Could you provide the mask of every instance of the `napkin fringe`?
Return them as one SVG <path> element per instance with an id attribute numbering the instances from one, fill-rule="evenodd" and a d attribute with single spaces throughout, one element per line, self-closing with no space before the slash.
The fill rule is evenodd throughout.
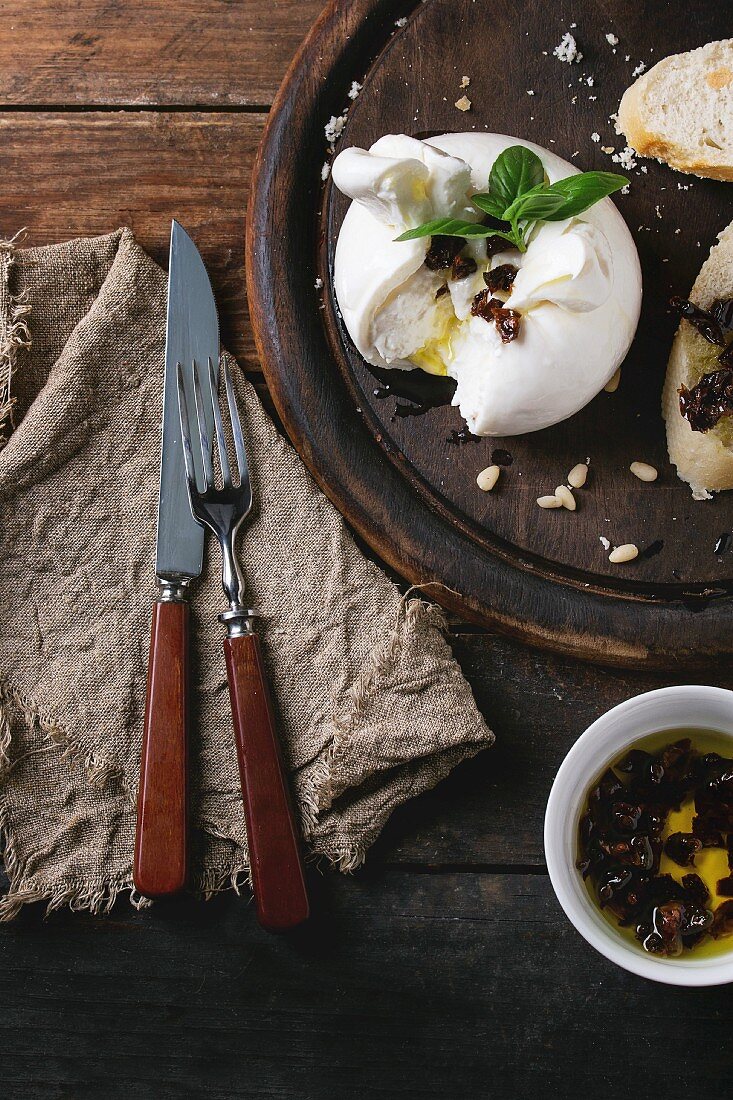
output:
<path id="1" fill-rule="evenodd" d="M 14 237 L 8 240 L 0 240 L 0 302 L 3 314 L 0 318 L 0 448 L 8 442 L 3 429 L 9 420 L 12 426 L 12 411 L 15 401 L 12 392 L 12 377 L 15 372 L 17 354 L 20 349 L 31 347 L 32 341 L 28 325 L 28 319 L 31 309 L 22 295 L 13 296 L 8 289 L 9 283 L 9 275 L 14 263 L 15 243 L 26 231 L 21 229 Z"/>
<path id="2" fill-rule="evenodd" d="M 146 907 L 150 904 L 149 900 L 139 895 L 128 881 L 105 881 L 95 880 L 82 882 L 74 880 L 42 887 L 24 885 L 25 863 L 19 856 L 16 850 L 7 809 L 3 808 L 0 812 L 0 853 L 10 885 L 8 891 L 0 900 L 0 923 L 12 922 L 26 905 L 46 902 L 45 917 L 62 908 L 67 908 L 73 912 L 88 911 L 94 915 L 106 914 L 111 910 L 121 893 L 129 891 L 131 904 L 138 909 Z"/>

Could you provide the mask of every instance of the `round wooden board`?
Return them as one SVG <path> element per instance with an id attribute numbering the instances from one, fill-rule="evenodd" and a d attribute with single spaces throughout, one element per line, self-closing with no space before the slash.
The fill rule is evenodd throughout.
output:
<path id="1" fill-rule="evenodd" d="M 648 160 L 631 172 L 631 192 L 617 199 L 639 249 L 645 279 L 642 320 L 616 394 L 601 393 L 582 413 L 551 429 L 522 437 L 454 442 L 463 422 L 456 408 L 438 406 L 421 415 L 396 415 L 397 400 L 363 363 L 340 324 L 330 283 L 333 246 L 347 203 L 320 175 L 328 154 L 323 124 L 349 107 L 348 123 L 336 149 L 350 144 L 367 147 L 384 132 L 431 133 L 465 129 L 498 131 L 533 139 L 586 169 L 615 168 L 602 146 L 623 147 L 610 119 L 637 66 L 733 33 L 733 21 L 716 0 L 701 0 L 692 8 L 681 0 L 566 3 L 456 0 L 430 0 L 412 7 L 382 0 L 330 4 L 297 55 L 274 104 L 255 167 L 247 227 L 248 296 L 255 334 L 268 385 L 290 437 L 325 492 L 378 554 L 410 582 L 428 583 L 435 599 L 466 617 L 544 646 L 603 663 L 701 667 L 733 653 L 733 553 L 714 554 L 717 539 L 733 525 L 730 495 L 696 503 L 668 463 L 659 403 L 667 357 L 676 323 L 666 304 L 671 293 L 687 293 L 717 234 L 730 221 L 730 186 L 683 175 Z M 534 499 L 562 482 L 573 464 L 591 457 L 591 473 L 575 513 L 538 510 Z M 480 493 L 474 478 L 498 450 L 509 453 L 498 492 Z M 599 536 L 616 543 L 636 542 L 644 552 L 631 565 L 610 566 Z M 563 64 L 551 51 L 576 20 L 575 36 L 585 56 L 580 64 Z M 657 483 L 644 485 L 627 471 L 632 460 L 649 461 L 661 471 Z M 462 75 L 470 77 L 471 112 L 456 110 Z M 364 86 L 353 103 L 347 96 L 354 80 Z M 619 38 L 614 52 L 606 33 Z"/>

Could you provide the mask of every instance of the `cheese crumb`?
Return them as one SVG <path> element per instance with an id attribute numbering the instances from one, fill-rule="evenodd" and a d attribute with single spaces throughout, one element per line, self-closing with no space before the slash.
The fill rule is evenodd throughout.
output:
<path id="1" fill-rule="evenodd" d="M 596 143 L 600 143 L 600 134 L 597 132 L 593 132 L 591 135 L 591 140 Z"/>
<path id="2" fill-rule="evenodd" d="M 637 77 L 643 73 L 647 69 L 645 64 L 642 60 L 636 67 L 632 72 L 632 77 Z"/>
<path id="3" fill-rule="evenodd" d="M 578 49 L 576 41 L 572 34 L 566 31 L 561 41 L 553 50 L 553 55 L 562 62 L 572 64 L 573 62 L 578 63 L 582 60 L 583 55 Z"/>
<path id="4" fill-rule="evenodd" d="M 348 99 L 355 100 L 358 96 L 363 87 L 363 85 L 354 80 L 348 93 Z"/>
<path id="5" fill-rule="evenodd" d="M 619 39 L 615 34 L 611 33 L 607 33 L 605 36 L 607 42 L 612 46 L 618 45 Z"/>
<path id="6" fill-rule="evenodd" d="M 470 110 L 472 105 L 471 101 L 468 97 L 464 95 L 455 102 L 454 106 L 461 111 L 466 112 Z"/>

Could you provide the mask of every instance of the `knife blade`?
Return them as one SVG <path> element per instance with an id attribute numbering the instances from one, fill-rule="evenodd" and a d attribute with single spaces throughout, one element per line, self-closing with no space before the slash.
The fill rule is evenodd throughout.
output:
<path id="1" fill-rule="evenodd" d="M 162 583 L 179 584 L 200 575 L 203 560 L 204 530 L 193 517 L 187 492 L 178 406 L 177 381 L 177 364 L 181 363 L 188 399 L 193 407 L 192 380 L 192 364 L 194 360 L 205 370 L 209 357 L 217 371 L 219 356 L 219 330 L 217 310 L 208 275 L 197 248 L 182 226 L 174 219 L 171 232 L 161 459 L 156 561 L 156 575 Z M 213 408 L 208 393 L 204 398 L 209 440 L 212 436 Z M 195 460 L 197 476 L 201 480 L 201 460 L 197 449 Z"/>
<path id="2" fill-rule="evenodd" d="M 216 306 L 208 275 L 197 248 L 182 226 L 174 219 L 171 230 L 156 558 L 155 568 L 159 593 L 153 608 L 143 742 L 139 783 L 133 881 L 140 894 L 157 898 L 178 893 L 186 884 L 188 865 L 187 801 L 188 797 L 188 709 L 189 585 L 202 571 L 205 530 L 193 518 L 188 497 L 178 405 L 177 370 L 181 366 L 188 395 L 193 405 L 193 361 L 205 368 L 210 358 L 218 374 L 219 330 Z M 209 441 L 212 437 L 213 405 L 207 394 L 203 410 Z M 201 455 L 196 455 L 196 474 L 201 479 Z"/>

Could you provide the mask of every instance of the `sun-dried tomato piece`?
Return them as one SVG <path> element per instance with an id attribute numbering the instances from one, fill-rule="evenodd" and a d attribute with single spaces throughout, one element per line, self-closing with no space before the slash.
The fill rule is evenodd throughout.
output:
<path id="1" fill-rule="evenodd" d="M 464 279 L 476 272 L 477 268 L 477 262 L 471 257 L 466 257 L 459 255 L 454 258 L 452 265 L 451 272 L 452 279 L 458 281 Z"/>
<path id="2" fill-rule="evenodd" d="M 501 300 L 492 297 L 488 289 L 479 292 L 474 298 L 471 308 L 471 315 L 480 317 L 488 322 L 494 322 L 503 343 L 511 342 L 519 335 L 521 316 L 517 311 L 507 308 Z"/>
<path id="3" fill-rule="evenodd" d="M 712 304 L 709 311 L 712 316 L 724 331 L 733 331 L 733 297 L 726 299 L 716 299 Z"/>
<path id="4" fill-rule="evenodd" d="M 722 897 L 733 898 L 733 875 L 728 876 L 720 879 L 717 883 L 717 894 Z"/>
<path id="5" fill-rule="evenodd" d="M 733 933 L 733 901 L 725 901 L 714 911 L 712 925 L 710 929 L 711 935 L 715 938 Z"/>
<path id="6" fill-rule="evenodd" d="M 717 370 L 703 376 L 691 390 L 682 384 L 679 389 L 679 406 L 681 415 L 688 421 L 693 431 L 705 433 L 715 426 L 722 417 L 733 414 L 733 366 Z"/>
<path id="7" fill-rule="evenodd" d="M 499 291 L 506 293 L 510 292 L 511 288 L 519 269 L 514 264 L 507 263 L 498 266 L 484 273 L 483 277 L 486 285 L 489 290 L 493 294 Z"/>
<path id="8" fill-rule="evenodd" d="M 708 311 L 697 306 L 688 300 L 675 295 L 670 301 L 670 305 L 685 319 L 693 325 L 704 339 L 713 344 L 723 347 L 725 342 L 721 325 L 717 319 Z"/>
<path id="9" fill-rule="evenodd" d="M 451 268 L 454 260 L 463 248 L 466 241 L 460 237 L 455 237 L 436 235 L 431 238 L 431 242 L 425 257 L 425 266 L 432 270 L 439 270 Z"/>
<path id="10" fill-rule="evenodd" d="M 668 837 L 664 845 L 664 851 L 675 863 L 682 867 L 694 865 L 694 857 L 703 849 L 702 841 L 691 833 L 675 832 Z"/>
<path id="11" fill-rule="evenodd" d="M 684 893 L 684 899 L 687 903 L 700 906 L 704 906 L 709 898 L 709 890 L 698 874 L 694 873 L 688 873 L 682 877 L 681 883 Z"/>

